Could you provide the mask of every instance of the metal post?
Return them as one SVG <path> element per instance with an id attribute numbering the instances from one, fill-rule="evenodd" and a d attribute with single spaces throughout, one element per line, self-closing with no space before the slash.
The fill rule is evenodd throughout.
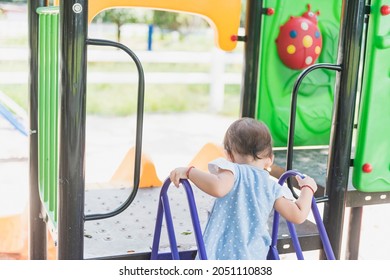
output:
<path id="1" fill-rule="evenodd" d="M 84 243 L 83 239 L 84 221 L 85 159 L 85 138 L 86 116 L 86 44 L 88 21 L 88 0 L 68 0 L 60 2 L 60 52 L 59 59 L 60 63 L 59 92 L 60 97 L 59 144 L 59 169 L 58 248 L 58 259 L 83 259 Z"/>
<path id="2" fill-rule="evenodd" d="M 360 235 L 362 221 L 363 207 L 352 207 L 350 210 L 350 215 L 348 232 L 348 236 L 346 252 L 346 259 L 349 260 L 357 260 L 359 255 Z"/>
<path id="3" fill-rule="evenodd" d="M 324 223 L 329 232 L 329 238 L 333 248 L 336 259 L 340 258 L 341 247 L 346 200 L 349 176 L 352 140 L 352 136 L 354 121 L 355 104 L 358 87 L 358 80 L 364 20 L 365 0 L 344 0 L 342 6 L 342 15 L 340 32 L 338 64 L 342 66 L 342 71 L 337 74 L 336 79 L 335 102 L 331 133 L 327 175 L 327 180 L 326 189 L 329 200 L 325 205 L 324 210 Z"/>
<path id="4" fill-rule="evenodd" d="M 240 116 L 245 117 L 255 117 L 257 93 L 258 89 L 259 55 L 262 8 L 263 0 L 248 0 L 246 8 L 246 39 L 244 53 L 243 84 L 241 90 Z"/>
<path id="5" fill-rule="evenodd" d="M 29 46 L 29 103 L 29 118 L 30 122 L 29 145 L 29 194 L 30 198 L 29 212 L 29 258 L 33 260 L 42 260 L 47 258 L 47 231 L 46 224 L 41 217 L 41 202 L 39 194 L 38 175 L 38 139 L 37 135 L 38 125 L 38 45 L 38 15 L 36 11 L 37 8 L 44 5 L 45 1 L 42 0 L 38 1 L 28 1 L 28 24 Z"/>

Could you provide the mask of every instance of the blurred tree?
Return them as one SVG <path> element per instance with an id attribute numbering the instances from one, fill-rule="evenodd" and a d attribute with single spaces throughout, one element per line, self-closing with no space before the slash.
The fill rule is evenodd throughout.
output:
<path id="1" fill-rule="evenodd" d="M 153 13 L 152 22 L 155 26 L 159 27 L 161 31 L 161 36 L 163 40 L 164 34 L 164 30 L 175 31 L 179 32 L 180 36 L 182 37 L 184 32 L 190 29 L 206 27 L 208 24 L 202 17 L 184 13 L 178 13 L 165 11 L 155 10 Z"/>
<path id="2" fill-rule="evenodd" d="M 179 14 L 177 13 L 163 11 L 155 10 L 153 13 L 153 24 L 161 28 L 161 29 L 178 30 L 180 26 L 180 24 L 178 20 L 179 18 Z"/>
<path id="3" fill-rule="evenodd" d="M 241 12 L 240 23 L 240 27 L 245 27 L 246 11 L 246 6 L 247 0 L 241 0 Z"/>
<path id="4" fill-rule="evenodd" d="M 161 30 L 161 38 L 164 39 L 164 33 L 167 31 L 176 31 L 180 33 L 181 38 L 185 32 L 192 29 L 208 27 L 207 23 L 203 17 L 191 15 L 191 14 L 171 12 L 158 10 L 138 9 L 122 8 L 124 9 L 111 9 L 103 11 L 94 18 L 93 22 L 111 22 L 115 24 L 117 28 L 117 39 L 120 43 L 121 33 L 121 27 L 127 23 L 143 23 L 156 26 Z"/>
<path id="5" fill-rule="evenodd" d="M 124 24 L 129 23 L 136 23 L 141 22 L 145 20 L 144 15 L 138 13 L 133 9 L 124 8 L 122 9 L 112 9 L 106 10 L 102 12 L 94 18 L 94 21 L 112 22 L 116 25 L 117 35 L 116 33 L 117 42 L 120 42 L 121 38 L 121 28 Z"/>

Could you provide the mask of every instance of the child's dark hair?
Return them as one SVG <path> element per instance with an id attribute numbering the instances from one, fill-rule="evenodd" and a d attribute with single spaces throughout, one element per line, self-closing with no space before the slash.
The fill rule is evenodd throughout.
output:
<path id="1" fill-rule="evenodd" d="M 272 146 L 272 137 L 267 126 L 263 123 L 252 118 L 242 118 L 232 123 L 226 132 L 224 139 L 224 147 L 227 152 L 232 159 L 233 157 L 232 150 L 239 154 L 246 155 L 251 155 L 255 159 L 260 159 L 270 157 L 272 157 L 273 153 Z"/>

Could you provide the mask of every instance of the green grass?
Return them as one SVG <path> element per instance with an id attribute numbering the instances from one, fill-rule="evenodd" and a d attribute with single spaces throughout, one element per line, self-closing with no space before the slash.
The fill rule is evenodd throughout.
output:
<path id="1" fill-rule="evenodd" d="M 144 72 L 210 72 L 210 66 L 206 64 L 201 64 L 179 63 L 143 63 L 141 61 Z M 117 62 L 88 62 L 88 71 L 95 72 L 130 72 L 137 72 L 136 67 L 134 63 L 130 61 L 130 62 L 119 63 Z"/>
<path id="2" fill-rule="evenodd" d="M 224 101 L 224 105 L 222 110 L 220 113 L 223 115 L 231 116 L 235 117 L 239 116 L 240 106 L 240 101 L 241 87 L 238 85 L 225 85 Z"/>
<path id="3" fill-rule="evenodd" d="M 165 85 L 145 84 L 145 112 L 209 112 L 209 85 L 202 84 L 198 85 L 185 85 L 179 84 Z M 87 84 L 87 114 L 121 116 L 135 114 L 137 105 L 137 89 L 135 84 L 126 85 L 120 84 Z M 214 39 L 200 34 L 189 34 L 178 40 L 169 33 L 165 35 L 163 41 L 157 31 L 153 38 L 153 50 L 164 51 L 210 51 L 214 46 Z M 182 73 L 197 72 L 210 73 L 210 65 L 201 63 L 143 63 L 144 73 L 159 72 L 177 72 Z M 238 116 L 240 97 L 240 85 L 225 85 L 224 106 L 220 114 Z M 134 63 L 103 62 L 88 62 L 88 72 L 137 72 Z M 27 111 L 28 105 L 28 90 L 27 85 L 0 85 L 0 90 L 6 94 Z M 135 51 L 140 50 L 145 51 L 147 40 L 146 35 L 135 37 L 131 34 L 123 34 L 122 42 Z M 23 61 L 9 62 L 0 62 L 0 72 L 7 72 L 28 71 L 28 63 Z M 6 40 L 1 40 L 3 46 L 27 47 L 27 35 L 19 38 L 10 38 Z M 226 72 L 242 73 L 242 65 L 226 65 Z M 115 40 L 114 34 L 108 34 L 107 39 Z M 240 51 L 243 45 L 239 44 L 236 51 Z"/>
<path id="4" fill-rule="evenodd" d="M 184 112 L 188 111 L 197 112 L 209 112 L 209 87 L 206 85 L 146 85 L 145 92 L 145 99 L 144 108 L 145 112 Z M 104 85 L 92 85 L 88 86 L 87 99 L 87 113 L 101 115 L 110 115 L 123 116 L 136 113 L 137 97 L 138 92 L 136 86 L 114 85 L 102 84 Z M 233 116 L 238 114 L 239 94 L 239 86 L 227 86 L 227 92 L 225 96 L 225 105 L 221 113 L 225 115 L 231 115 Z"/>
<path id="5" fill-rule="evenodd" d="M 145 89 L 145 112 L 184 112 L 188 111 L 197 112 L 207 112 L 209 109 L 209 86 L 204 84 L 200 85 L 180 85 L 182 84 L 164 85 L 146 84 Z M 128 85 L 124 84 L 89 84 L 87 87 L 87 113 L 97 115 L 124 116 L 136 113 L 137 99 L 137 84 L 132 84 Z M 208 74 L 210 65 L 204 64 L 162 63 L 161 64 L 151 63 L 145 63 L 143 66 L 145 73 L 156 72 L 204 72 Z M 224 106 L 220 113 L 225 115 L 238 116 L 240 97 L 240 85 L 225 85 Z M 88 72 L 137 72 L 133 63 L 93 62 L 88 63 Z M 27 111 L 28 105 L 28 90 L 27 85 L 0 85 L 0 89 L 22 107 Z M 26 62 L 20 61 L 18 62 L 0 62 L 0 72 L 5 72 L 28 71 L 28 66 Z M 239 73 L 240 69 L 240 65 L 228 65 L 226 71 Z"/>
<path id="6" fill-rule="evenodd" d="M 145 96 L 144 109 L 146 113 L 151 112 L 209 112 L 209 87 L 206 85 L 146 85 L 145 90 Z M 107 116 L 123 116 L 135 114 L 137 106 L 137 90 L 136 85 L 110 84 L 92 84 L 87 86 L 87 114 Z M 222 115 L 237 116 L 239 111 L 240 87 L 238 86 L 229 85 L 225 87 L 225 93 L 224 106 L 221 112 Z M 28 109 L 28 90 L 27 85 L 0 85 L 0 90 L 11 98 L 18 104 L 27 111 Z"/>

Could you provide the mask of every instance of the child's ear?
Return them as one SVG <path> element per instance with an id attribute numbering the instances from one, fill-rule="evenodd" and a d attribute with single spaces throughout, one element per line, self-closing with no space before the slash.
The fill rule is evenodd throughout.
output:
<path id="1" fill-rule="evenodd" d="M 226 159 L 232 162 L 234 162 L 234 158 L 232 152 L 230 152 L 225 149 L 224 150 L 224 154 Z"/>
<path id="2" fill-rule="evenodd" d="M 271 167 L 274 161 L 274 156 L 272 153 L 272 156 L 267 158 L 266 161 L 265 165 L 265 169 L 270 170 Z"/>

